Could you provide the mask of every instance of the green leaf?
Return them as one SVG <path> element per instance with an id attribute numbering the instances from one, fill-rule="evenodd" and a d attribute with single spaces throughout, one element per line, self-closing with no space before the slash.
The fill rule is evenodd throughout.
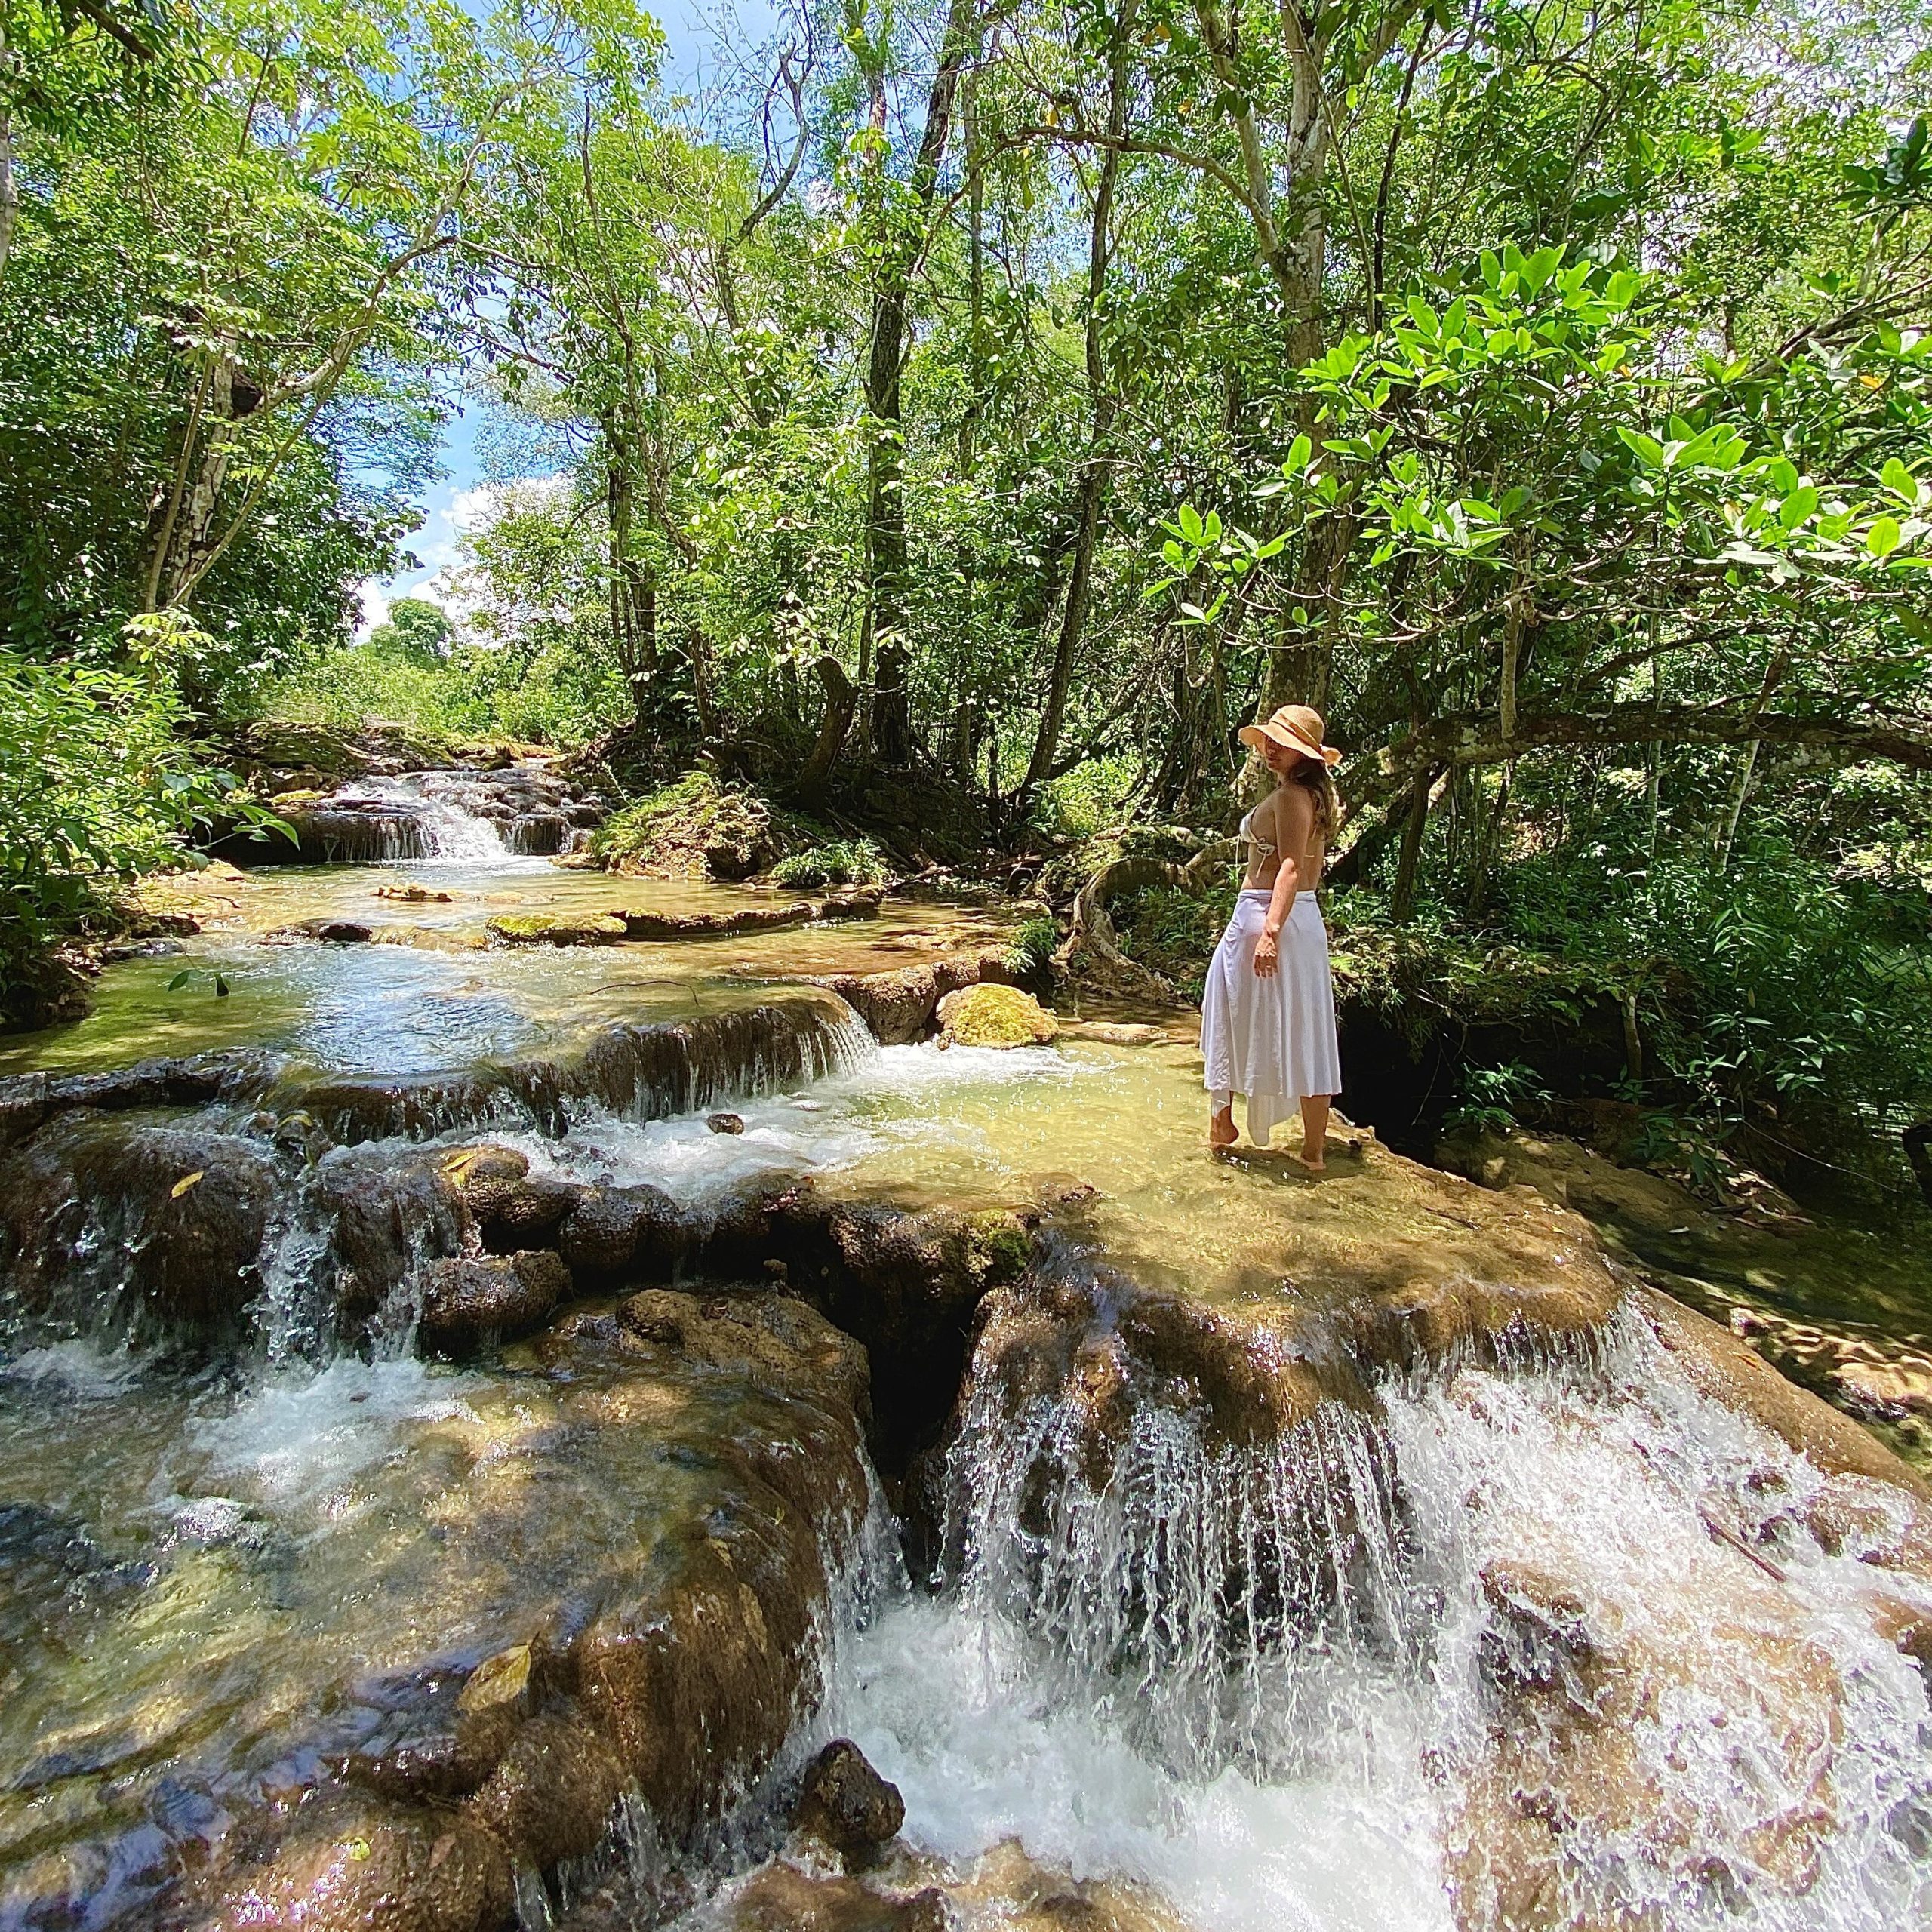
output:
<path id="1" fill-rule="evenodd" d="M 1867 533 L 1866 548 L 1872 556 L 1881 561 L 1892 555 L 1899 547 L 1902 540 L 1902 532 L 1898 520 L 1888 515 L 1875 519 Z"/>
<path id="2" fill-rule="evenodd" d="M 1654 438 L 1622 425 L 1617 425 L 1616 432 L 1620 438 L 1636 457 L 1646 469 L 1656 470 L 1663 466 L 1664 453 L 1662 445 Z"/>
<path id="3" fill-rule="evenodd" d="M 1916 480 L 1903 462 L 1894 456 L 1886 462 L 1881 472 L 1881 480 L 1885 488 L 1908 505 L 1915 504 L 1917 499 L 1918 487 Z"/>

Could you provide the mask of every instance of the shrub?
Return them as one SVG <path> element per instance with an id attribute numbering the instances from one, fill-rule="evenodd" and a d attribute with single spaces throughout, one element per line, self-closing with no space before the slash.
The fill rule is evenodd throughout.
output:
<path id="1" fill-rule="evenodd" d="M 773 882 L 782 887 L 805 890 L 881 882 L 887 876 L 888 869 L 883 854 L 870 840 L 861 839 L 814 844 L 780 860 L 770 873 Z"/>
<path id="2" fill-rule="evenodd" d="M 0 648 L 0 992 L 18 1017 L 13 992 L 37 975 L 38 959 L 48 947 L 103 909 L 110 888 L 180 857 L 182 832 L 219 814 L 232 815 L 235 776 L 202 764 L 180 737 L 186 711 L 160 669 L 131 672 L 84 662 L 42 665 Z M 243 807 L 243 819 L 272 825 L 266 814 Z"/>

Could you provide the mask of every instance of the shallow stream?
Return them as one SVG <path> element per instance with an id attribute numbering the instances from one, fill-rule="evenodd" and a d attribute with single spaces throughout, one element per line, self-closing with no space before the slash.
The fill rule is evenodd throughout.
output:
<path id="1" fill-rule="evenodd" d="M 903 1844 L 868 1883 L 875 1903 L 937 1887 L 958 1926 L 1334 1932 L 1498 1925 L 1891 1928 L 1932 1922 L 1932 1713 L 1919 1670 L 1879 1630 L 1899 1607 L 1932 1615 L 1932 1586 L 1803 1527 L 1823 1479 L 1783 1444 L 1695 1392 L 1639 1324 L 1624 1318 L 1582 1352 L 1390 1373 L 1377 1387 L 1376 1434 L 1345 1418 L 1251 1452 L 1211 1446 L 1165 1407 L 1146 1410 L 1095 1491 L 1044 1524 L 1029 1475 L 1066 1417 L 969 1407 L 952 1454 L 955 1560 L 942 1589 L 912 1586 L 877 1525 L 820 1635 L 824 1681 L 794 1743 L 851 1736 L 906 1796 Z M 725 1447 L 815 1440 L 817 1413 L 699 1368 L 640 1381 L 591 1354 L 520 1345 L 461 1367 L 418 1358 L 405 1304 L 352 1349 L 281 1332 L 301 1229 L 282 1223 L 248 1340 L 208 1360 L 104 1331 L 98 1296 L 11 1321 L 0 1385 L 0 1927 L 149 1923 L 189 1847 L 255 1807 L 289 1803 L 374 1739 L 426 1669 L 460 1675 L 525 1629 L 535 1606 L 564 1615 L 657 1562 L 669 1526 L 725 1509 L 741 1467 Z M 742 1132 L 712 1131 L 704 1114 L 574 1106 L 563 1133 L 449 1128 L 438 1140 L 515 1146 L 540 1178 L 655 1186 L 697 1211 L 803 1174 L 833 1196 L 995 1204 L 1066 1176 L 1100 1190 L 1084 1226 L 1113 1268 L 1240 1318 L 1346 1302 L 1368 1274 L 1495 1266 L 1482 1223 L 1394 1182 L 1389 1156 L 1340 1146 L 1318 1184 L 1281 1155 L 1206 1160 L 1197 1062 L 1185 1045 L 1070 1040 L 1059 1049 L 878 1048 L 845 1025 L 814 1078 L 732 1094 Z M 742 891 L 562 870 L 457 827 L 457 851 L 403 865 L 288 868 L 183 888 L 204 928 L 176 950 L 112 966 L 89 1020 L 7 1046 L 0 1073 L 100 1072 L 151 1056 L 263 1048 L 319 1072 L 432 1074 L 549 1047 L 592 1029 L 743 1008 L 800 979 L 900 967 L 1003 939 L 989 912 L 889 903 L 878 920 L 664 944 L 486 948 L 483 924 L 500 911 L 740 907 Z M 1541 1741 L 1498 1743 L 1498 1684 L 1526 1699 L 1577 1663 L 1525 1655 L 1515 1570 L 1561 1578 L 1617 1668 L 1591 1691 L 1625 1743 L 1588 1869 L 1512 1904 L 1492 1847 L 1567 1805 L 1604 1766 L 1552 1720 Z M 758 1925 L 771 1840 L 752 1823 L 677 1886 L 630 1854 L 518 1886 L 523 1924 Z M 1216 1550 L 1305 1532 L 1310 1492 L 1361 1558 L 1344 1586 L 1352 1606 L 1287 1649 L 1228 1634 Z M 377 928 L 368 944 L 266 937 L 323 917 Z M 243 1108 L 214 1106 L 225 1129 L 266 1134 Z M 886 1925 L 849 1900 L 841 1926 Z"/>

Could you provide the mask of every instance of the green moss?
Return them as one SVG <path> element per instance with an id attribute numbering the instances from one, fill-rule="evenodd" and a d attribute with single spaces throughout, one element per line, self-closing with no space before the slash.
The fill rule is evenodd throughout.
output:
<path id="1" fill-rule="evenodd" d="M 1009 1211 L 995 1210 L 968 1216 L 968 1236 L 975 1276 L 988 1288 L 1004 1286 L 1017 1280 L 1026 1272 L 1031 1259 L 1031 1238 L 1024 1225 Z"/>
<path id="2" fill-rule="evenodd" d="M 488 921 L 489 931 L 497 938 L 509 943 L 593 944 L 624 938 L 627 930 L 624 920 L 616 914 L 598 913 L 564 915 L 540 913 L 503 915 Z"/>
<path id="3" fill-rule="evenodd" d="M 1052 1040 L 1057 1031 L 1057 1021 L 1032 997 L 1016 987 L 984 983 L 950 996 L 944 1011 L 944 1035 L 949 1042 L 971 1046 L 1001 1048 L 1042 1043 Z"/>
<path id="4" fill-rule="evenodd" d="M 734 881 L 747 878 L 770 863 L 778 848 L 770 805 L 748 789 L 724 785 L 708 772 L 692 771 L 613 815 L 592 838 L 592 853 L 612 869 L 678 875 L 703 874 Z"/>

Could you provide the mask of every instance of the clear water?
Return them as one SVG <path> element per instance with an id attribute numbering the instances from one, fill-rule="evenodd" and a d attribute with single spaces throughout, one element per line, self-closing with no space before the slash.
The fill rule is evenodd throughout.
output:
<path id="1" fill-rule="evenodd" d="M 1115 1922 L 1227 1932 L 1406 1932 L 1491 1923 L 1469 1856 L 1500 1793 L 1599 1820 L 1569 1842 L 1545 1922 L 1577 1927 L 1892 1927 L 1932 1922 L 1932 1712 L 1921 1675 L 1881 1634 L 1886 1615 L 1932 1605 L 1932 1587 L 1817 1542 L 1810 1506 L 1832 1497 L 1884 1514 L 1882 1493 L 1844 1494 L 1774 1441 L 1693 1393 L 1629 1323 L 1591 1368 L 1455 1369 L 1383 1386 L 1378 1426 L 1327 1422 L 1256 1453 L 1208 1448 L 1174 1410 L 1146 1412 L 1100 1484 L 1060 1496 L 1044 1536 L 1019 1494 L 1063 1417 L 975 1411 L 955 1457 L 968 1558 L 940 1595 L 892 1589 L 834 1645 L 827 1700 L 801 1740 L 851 1734 L 906 1795 L 908 1851 L 874 1888 L 942 1885 L 970 1928 L 1029 1924 L 1012 1860 L 1147 1908 Z M 0 1748 L 0 1925 L 54 1898 L 138 1923 L 156 1860 L 233 1807 L 300 1790 L 378 1720 L 386 1676 L 433 1657 L 474 1660 L 626 1565 L 709 1500 L 703 1447 L 731 1430 L 785 1431 L 783 1410 L 695 1375 L 640 1383 L 582 1360 L 561 1374 L 526 1351 L 461 1371 L 393 1354 L 185 1372 L 95 1344 L 16 1349 L 0 1367 L 0 1537 L 12 1537 Z M 1371 1151 L 1315 1185 L 1283 1157 L 1208 1161 L 1198 1066 L 1183 1046 L 1063 1051 L 885 1050 L 805 1088 L 743 1100 L 743 1134 L 589 1115 L 561 1138 L 521 1138 L 540 1168 L 657 1183 L 700 1205 L 756 1180 L 810 1172 L 827 1189 L 976 1204 L 1010 1200 L 1053 1174 L 1097 1185 L 1095 1235 L 1130 1272 L 1253 1318 L 1348 1297 L 1374 1275 L 1500 1266 L 1432 1183 Z M 289 870 L 199 885 L 208 928 L 180 955 L 112 968 L 93 1020 L 9 1049 L 8 1068 L 89 1066 L 242 1041 L 280 1044 L 324 1065 L 410 1070 L 518 1050 L 596 1020 L 673 1014 L 746 996 L 747 980 L 894 965 L 998 936 L 982 913 L 904 907 L 877 923 L 668 946 L 481 952 L 471 942 L 493 909 L 743 903 L 720 889 L 612 879 L 481 854 L 398 868 Z M 1521 1687 L 1522 1626 L 1499 1606 L 1525 1574 L 1574 1606 L 1598 1656 L 1598 1725 Z M 1260 1541 L 1302 1552 L 1309 1613 L 1288 1626 L 1225 1616 L 1226 1552 Z M 260 946 L 263 932 L 319 915 L 395 924 L 399 944 Z M 759 1876 L 740 1872 L 696 1909 L 695 1924 L 735 1927 Z M 165 986 L 184 964 L 223 972 L 232 992 Z M 419 903 L 377 897 L 383 881 L 453 894 Z M 631 1820 L 625 1841 L 645 1860 L 649 1822 Z"/>

